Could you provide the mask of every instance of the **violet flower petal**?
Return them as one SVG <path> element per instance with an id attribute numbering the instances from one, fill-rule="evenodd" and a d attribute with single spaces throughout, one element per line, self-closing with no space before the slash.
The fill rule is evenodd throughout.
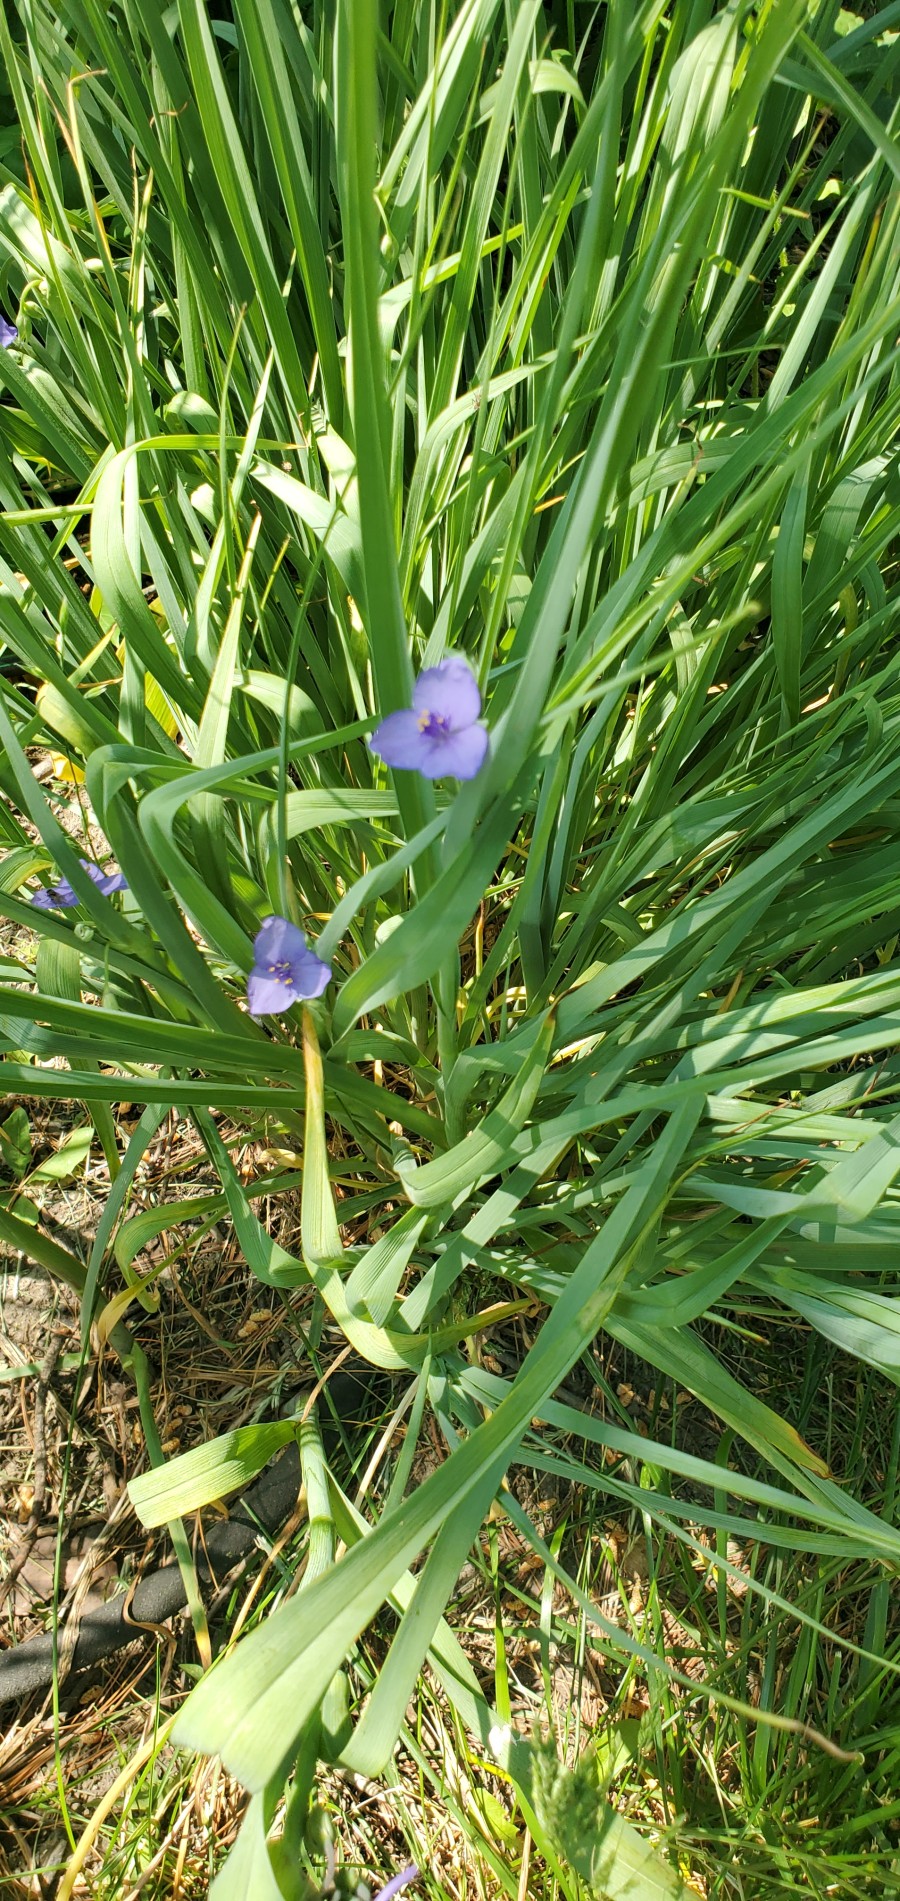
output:
<path id="1" fill-rule="evenodd" d="M 34 907 L 43 910 L 55 908 L 76 908 L 81 900 L 68 878 L 61 878 L 54 886 L 40 888 L 33 894 L 31 902 Z M 107 896 L 127 888 L 127 882 L 122 873 L 108 873 L 91 861 L 82 858 L 79 862 L 89 878 L 102 894 Z"/>
<path id="2" fill-rule="evenodd" d="M 248 978 L 247 995 L 250 1015 L 255 1017 L 281 1013 L 291 1006 L 296 998 L 292 986 L 286 984 L 283 978 L 269 976 L 264 968 L 253 967 Z"/>
<path id="3" fill-rule="evenodd" d="M 322 994 L 331 977 L 331 969 L 308 948 L 303 932 L 286 918 L 274 915 L 264 920 L 254 941 L 254 963 L 248 979 L 247 992 L 250 1015 L 259 1016 L 283 1012 L 299 999 L 310 1000 Z"/>
<path id="4" fill-rule="evenodd" d="M 264 919 L 254 940 L 254 963 L 261 965 L 286 961 L 306 950 L 306 939 L 303 932 L 287 919 L 279 915 L 270 915 Z"/>
<path id="5" fill-rule="evenodd" d="M 41 888 L 32 897 L 32 905 L 43 910 L 54 908 L 76 908 L 81 900 L 68 878 L 61 878 L 53 887 Z M 79 860 L 83 870 L 102 894 L 107 896 L 127 888 L 127 881 L 121 873 L 106 873 L 96 864 L 83 858 Z"/>
<path id="6" fill-rule="evenodd" d="M 33 895 L 31 901 L 33 907 L 43 910 L 58 908 L 72 908 L 78 903 L 73 889 L 67 880 L 62 880 L 52 887 L 41 887 Z"/>
<path id="7" fill-rule="evenodd" d="M 5 348 L 16 342 L 18 335 L 16 326 L 0 315 L 0 348 Z"/>
<path id="8" fill-rule="evenodd" d="M 312 950 L 306 949 L 303 954 L 294 960 L 294 979 L 297 996 L 305 1000 L 313 1000 L 322 994 L 331 979 L 332 974 L 331 967 L 316 956 Z"/>
<path id="9" fill-rule="evenodd" d="M 483 764 L 487 753 L 489 740 L 487 729 L 478 723 L 463 729 L 425 738 L 419 770 L 427 777 L 433 779 L 443 776 L 454 776 L 460 780 L 474 779 Z"/>
<path id="10" fill-rule="evenodd" d="M 463 780 L 474 778 L 487 757 L 489 738 L 487 730 L 479 721 L 481 698 L 475 674 L 462 655 L 449 655 L 435 667 L 426 669 L 415 682 L 412 708 L 392 712 L 379 724 L 368 741 L 371 750 L 394 769 L 417 770 L 429 780 L 451 775 Z"/>
<path id="11" fill-rule="evenodd" d="M 467 661 L 459 655 L 451 655 L 442 660 L 437 666 L 423 671 L 416 681 L 413 694 L 413 710 L 421 718 L 430 714 L 448 722 L 450 732 L 467 727 L 477 720 L 481 711 L 481 697 L 475 676 Z"/>
<path id="12" fill-rule="evenodd" d="M 372 734 L 369 740 L 369 748 L 393 768 L 409 770 L 422 770 L 423 736 L 416 713 L 410 709 L 404 709 L 387 715 Z"/>

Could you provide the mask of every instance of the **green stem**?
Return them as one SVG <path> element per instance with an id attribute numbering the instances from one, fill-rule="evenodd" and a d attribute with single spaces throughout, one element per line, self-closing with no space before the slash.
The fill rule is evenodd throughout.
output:
<path id="1" fill-rule="evenodd" d="M 117 1340 L 118 1327 L 110 1337 L 120 1354 L 123 1364 L 130 1366 L 136 1385 L 141 1422 L 150 1462 L 156 1469 L 166 1463 L 154 1415 L 150 1390 L 151 1371 L 148 1359 L 142 1348 L 123 1327 L 124 1340 Z M 169 1520 L 167 1525 L 184 1585 L 188 1606 L 201 1660 L 207 1669 L 212 1661 L 210 1634 L 189 1540 L 182 1519 Z"/>

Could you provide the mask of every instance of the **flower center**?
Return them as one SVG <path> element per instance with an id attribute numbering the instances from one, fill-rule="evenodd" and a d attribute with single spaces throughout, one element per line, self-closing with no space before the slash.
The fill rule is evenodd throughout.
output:
<path id="1" fill-rule="evenodd" d="M 268 975 L 285 986 L 292 986 L 293 978 L 290 962 L 285 959 L 278 962 L 271 963 L 266 967 Z"/>
<path id="2" fill-rule="evenodd" d="M 423 735 L 429 738 L 440 738 L 448 735 L 450 731 L 450 716 L 425 711 L 418 717 L 418 726 Z"/>

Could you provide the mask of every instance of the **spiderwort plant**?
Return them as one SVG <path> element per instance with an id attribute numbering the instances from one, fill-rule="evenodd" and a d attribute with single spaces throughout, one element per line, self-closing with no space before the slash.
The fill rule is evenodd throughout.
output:
<path id="1" fill-rule="evenodd" d="M 480 719 L 481 695 L 473 672 L 465 658 L 453 654 L 420 674 L 414 686 L 412 707 L 391 713 L 379 724 L 368 741 L 372 751 L 393 769 L 416 770 L 429 780 L 451 775 L 463 781 L 474 778 L 485 761 L 489 742 L 488 730 Z"/>
<path id="2" fill-rule="evenodd" d="M 34 893 L 31 901 L 34 908 L 41 910 L 78 907 L 81 900 L 68 879 L 62 877 L 55 886 L 41 887 Z M 105 872 L 96 864 L 83 858 L 79 860 L 84 871 L 103 896 L 109 896 L 117 892 L 127 889 L 127 881 L 121 872 Z"/>
<path id="3" fill-rule="evenodd" d="M 840 158 L 878 130 L 853 104 L 886 61 L 883 46 L 856 36 L 850 78 L 831 84 L 837 149 L 821 155 L 817 104 L 833 7 L 775 0 L 754 7 L 604 7 L 578 54 L 558 6 L 282 7 L 271 47 L 262 0 L 244 4 L 235 45 L 188 6 L 166 56 L 189 110 L 169 113 L 152 8 L 118 0 L 115 49 L 92 0 L 29 0 L 13 56 L 80 135 L 90 187 L 105 205 L 127 145 L 153 206 L 134 231 L 117 190 L 102 278 L 47 169 L 48 113 L 23 123 L 30 187 L 2 192 L 0 277 L 26 281 L 36 329 L 0 360 L 8 372 L 4 636 L 18 668 L 0 667 L 22 809 L 29 818 L 4 886 L 28 863 L 41 795 L 27 753 L 53 744 L 53 698 L 26 685 L 78 673 L 64 722 L 124 865 L 144 860 L 145 929 L 110 934 L 110 969 L 130 1016 L 28 992 L 15 974 L 2 1008 L 31 1014 L 28 1041 L 38 1058 L 72 1050 L 67 1082 L 42 1062 L 10 1063 L 13 1087 L 191 1106 L 233 1209 L 245 1192 L 205 1105 L 295 1137 L 300 1053 L 241 1031 L 219 971 L 251 968 L 242 907 L 262 887 L 281 916 L 258 933 L 249 1010 L 281 1012 L 328 980 L 299 931 L 274 879 L 291 875 L 320 913 L 340 905 L 354 965 L 324 1064 L 308 1031 L 299 1252 L 283 1279 L 317 1275 L 328 1357 L 340 1339 L 417 1386 L 409 1432 L 442 1437 L 449 1455 L 421 1482 L 360 1503 L 367 1531 L 197 1685 L 178 1731 L 260 1792 L 216 1901 L 243 1894 L 269 1786 L 294 1743 L 308 1763 L 323 1732 L 320 1700 L 349 1647 L 364 1690 L 367 1620 L 413 1579 L 400 1634 L 341 1759 L 367 1779 L 389 1765 L 427 1642 L 505 1463 L 528 1462 L 549 1401 L 602 1329 L 767 1455 L 784 1489 L 760 1493 L 743 1455 L 685 1487 L 681 1450 L 656 1447 L 667 1511 L 616 1466 L 613 1492 L 668 1541 L 672 1507 L 690 1526 L 728 1490 L 718 1517 L 742 1539 L 746 1487 L 801 1556 L 801 1590 L 824 1535 L 846 1564 L 898 1563 L 897 1529 L 822 1479 L 818 1453 L 741 1383 L 716 1344 L 732 1312 L 805 1318 L 804 1380 L 815 1374 L 813 1328 L 850 1343 L 862 1258 L 881 1287 L 895 1188 L 854 1228 L 852 1249 L 808 1244 L 808 1177 L 782 1182 L 787 1238 L 767 1220 L 774 1166 L 815 1155 L 817 1211 L 840 1225 L 862 1141 L 888 1126 L 858 1053 L 873 1011 L 878 1051 L 900 1045 L 900 965 L 858 970 L 890 927 L 891 885 L 867 819 L 900 843 L 900 695 L 889 616 L 868 597 L 894 588 L 900 503 L 882 459 L 897 430 L 894 339 L 900 267 L 883 140 L 860 171 Z M 52 493 L 91 498 L 93 603 L 70 568 L 71 534 L 32 464 L 47 431 L 53 381 Z M 589 1419 L 555 1399 L 552 1458 L 603 1502 L 607 1470 Z M 507 1333 L 500 1379 L 466 1345 L 511 1283 L 535 1302 L 528 1356 Z M 671 1863 L 646 1869 L 623 1816 L 581 1851 L 635 1891 L 677 1892 Z M 465 1617 L 434 1648 L 454 1723 L 491 1726 L 464 1668 Z M 505 707 L 503 791 L 488 785 L 488 738 L 476 678 L 459 654 L 476 640 Z M 131 309 L 144 261 L 159 316 L 147 348 L 121 352 L 118 308 Z M 681 1779 L 692 1732 L 650 1707 L 660 1778 Z M 213 485 L 192 391 L 224 397 L 230 412 Z M 870 1367 L 897 1363 L 877 1294 L 862 1329 Z M 830 297 L 816 291 L 822 190 L 836 168 L 841 192 L 829 204 Z M 473 779 L 450 834 L 426 780 Z M 222 379 L 235 260 L 251 306 Z M 446 656 L 406 691 L 410 626 Z M 240 1247 L 265 1281 L 272 1250 L 241 1204 Z M 814 1093 L 846 1056 L 848 1097 L 822 1122 Z M 772 1605 L 748 1589 L 747 1643 L 770 1640 Z M 245 256 L 219 206 L 223 188 L 258 232 Z M 344 1276 L 335 1232 L 349 1192 L 360 1199 Z M 123 622 L 128 668 L 97 652 L 98 629 Z M 367 666 L 385 716 L 362 757 Z M 52 274 L 33 269 L 36 214 L 55 237 Z M 790 578 L 809 545 L 810 572 L 799 634 Z M 546 36 L 564 91 L 533 84 Z M 758 1856 L 754 1792 L 733 1811 Z M 461 245 L 459 268 L 420 269 L 450 242 Z M 173 1465 L 163 1519 L 183 1511 L 182 1479 Z M 373 757 L 398 770 L 388 792 L 370 788 Z M 861 292 L 843 262 L 872 243 Z M 36 1245 L 1 1207 L 6 1247 Z M 110 456 L 133 409 L 140 441 Z M 106 366 L 125 361 L 131 387 L 107 387 Z M 332 1131 L 345 1202 L 331 1196 Z M 746 1750 L 721 1708 L 723 1748 Z M 727 1249 L 738 1281 L 709 1279 Z M 857 629 L 848 664 L 843 595 Z M 724 1868 L 742 1858 L 730 1821 Z"/>
<path id="4" fill-rule="evenodd" d="M 0 348 L 6 348 L 15 343 L 18 337 L 17 327 L 0 314 Z"/>
<path id="5" fill-rule="evenodd" d="M 273 914 L 265 919 L 254 941 L 254 963 L 248 979 L 247 991 L 250 1014 L 255 1017 L 281 1013 L 299 1000 L 311 1000 L 321 995 L 331 978 L 331 967 L 316 956 L 308 946 L 303 932 L 286 918 Z"/>

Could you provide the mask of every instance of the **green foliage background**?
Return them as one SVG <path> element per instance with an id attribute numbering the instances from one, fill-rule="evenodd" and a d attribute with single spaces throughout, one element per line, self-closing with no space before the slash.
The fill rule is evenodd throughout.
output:
<path id="1" fill-rule="evenodd" d="M 426 1656 L 468 1732 L 507 1761 L 523 1803 L 535 1797 L 530 1745 L 506 1739 L 442 1613 L 509 1467 L 553 1471 L 637 1510 L 691 1553 L 709 1533 L 724 1580 L 730 1537 L 753 1542 L 753 1601 L 775 1616 L 779 1551 L 868 1568 L 864 1658 L 849 1644 L 821 1697 L 813 1667 L 785 1716 L 768 1677 L 751 1752 L 764 1786 L 780 1720 L 826 1726 L 856 1764 L 872 1741 L 872 1685 L 896 1674 L 885 1582 L 900 1558 L 898 1529 L 833 1479 L 820 1449 L 730 1370 L 720 1341 L 774 1315 L 800 1323 L 891 1382 L 897 1375 L 900 693 L 894 622 L 898 585 L 898 6 L 847 16 L 828 0 L 538 6 L 535 0 L 310 4 L 30 0 L 0 44 L 20 134 L 0 154 L 0 285 L 20 338 L 0 359 L 2 911 L 40 937 L 33 968 L 8 959 L 0 1004 L 8 1088 L 84 1101 L 114 1177 L 107 1218 L 85 1263 L 5 1207 L 0 1237 L 83 1288 L 85 1325 L 117 1278 L 134 1172 L 166 1109 L 187 1107 L 221 1178 L 221 1199 L 253 1274 L 285 1290 L 314 1283 L 322 1317 L 365 1359 L 413 1384 L 408 1445 L 388 1495 L 362 1520 L 307 1440 L 307 1490 L 320 1496 L 321 1566 L 193 1692 L 175 1733 L 224 1759 L 255 1795 L 215 1897 L 302 1895 L 304 1876 L 265 1836 L 292 1773 L 287 1835 L 308 1802 L 310 1753 L 371 1776 L 388 1765 Z M 415 672 L 454 649 L 478 670 L 493 739 L 489 765 L 462 789 L 384 773 L 364 743 L 378 716 L 407 702 Z M 581 1412 L 553 1395 L 601 1330 L 704 1403 L 726 1431 L 717 1463 Z M 334 961 L 336 985 L 303 1019 L 255 1025 L 241 1007 L 254 930 L 271 909 L 295 917 Z M 303 1143 L 302 1232 L 289 1253 L 259 1223 L 252 1200 L 294 1187 L 291 1173 L 245 1187 L 216 1125 L 216 1109 Z M 178 1517 L 254 1471 L 273 1451 L 270 1427 L 147 1474 L 133 1492 L 149 1523 Z M 66 753 L 130 887 L 120 909 L 98 895 L 28 762 L 34 746 Z M 676 1869 L 610 1810 L 562 1853 L 614 1897 L 678 1893 Z M 612 1626 L 506 1492 L 503 1501 L 609 1653 L 669 1694 L 673 1672 L 656 1649 Z M 537 1301 L 534 1345 L 508 1380 L 477 1365 L 477 1333 Z M 385 1603 L 401 1620 L 377 1682 L 336 1674 Z M 411 1452 L 427 1408 L 447 1445 L 446 1462 L 411 1491 Z M 28 893 L 56 869 L 77 888 L 80 912 L 36 919 Z M 148 1105 L 123 1156 L 110 1106 L 124 1098 Z M 337 1218 L 369 1221 L 376 1239 L 346 1246 Z"/>

